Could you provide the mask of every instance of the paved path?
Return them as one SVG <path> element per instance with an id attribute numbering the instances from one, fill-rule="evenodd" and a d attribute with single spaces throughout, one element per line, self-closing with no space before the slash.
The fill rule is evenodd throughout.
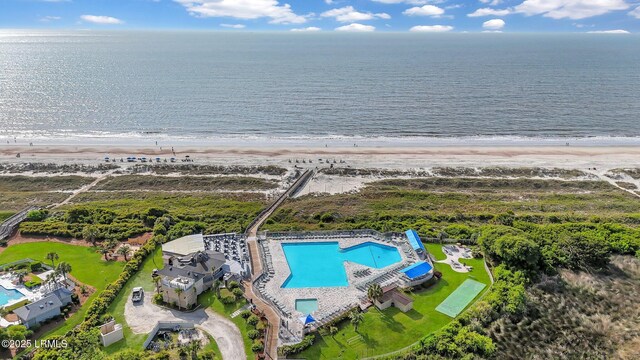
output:
<path id="1" fill-rule="evenodd" d="M 142 302 L 135 304 L 128 300 L 125 306 L 125 317 L 127 324 L 133 333 L 142 334 L 147 334 L 152 330 L 158 321 L 182 321 L 191 322 L 195 324 L 211 335 L 215 340 L 222 354 L 223 360 L 236 360 L 247 359 L 244 347 L 242 336 L 236 325 L 225 317 L 214 312 L 210 309 L 203 310 L 201 309 L 190 313 L 175 310 L 171 310 L 160 307 L 152 303 L 152 293 L 147 292 Z"/>

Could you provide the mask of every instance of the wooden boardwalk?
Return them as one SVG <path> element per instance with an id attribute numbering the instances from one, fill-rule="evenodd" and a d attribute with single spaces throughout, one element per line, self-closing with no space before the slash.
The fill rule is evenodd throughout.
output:
<path id="1" fill-rule="evenodd" d="M 17 228 L 20 223 L 25 220 L 29 212 L 34 210 L 38 210 L 38 207 L 33 206 L 25 209 L 5 220 L 0 226 L 0 242 L 10 237 L 14 232 Z"/>
<path id="2" fill-rule="evenodd" d="M 256 217 L 256 219 L 250 224 L 245 233 L 248 243 L 251 262 L 252 276 L 250 283 L 244 282 L 245 291 L 245 295 L 256 307 L 259 311 L 263 312 L 269 323 L 269 327 L 267 333 L 265 348 L 265 354 L 267 359 L 277 359 L 278 340 L 281 320 L 277 312 L 254 291 L 253 284 L 256 279 L 262 275 L 263 269 L 257 241 L 257 232 L 259 228 L 276 209 L 287 199 L 298 191 L 314 174 L 314 170 L 306 170 L 289 188 L 268 207 Z"/>

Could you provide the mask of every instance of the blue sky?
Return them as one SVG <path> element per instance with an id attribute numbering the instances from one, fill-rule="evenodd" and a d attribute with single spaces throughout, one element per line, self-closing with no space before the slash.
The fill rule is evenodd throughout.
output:
<path id="1" fill-rule="evenodd" d="M 640 0 L 0 0 L 0 28 L 109 29 L 203 29 L 233 31 L 358 31 L 471 32 L 493 31 L 512 32 L 640 32 Z"/>

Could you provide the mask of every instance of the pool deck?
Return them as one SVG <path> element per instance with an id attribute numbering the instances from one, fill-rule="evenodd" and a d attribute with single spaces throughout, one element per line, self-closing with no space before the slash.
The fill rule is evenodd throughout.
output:
<path id="1" fill-rule="evenodd" d="M 368 281 L 378 280 L 383 277 L 383 283 L 394 283 L 400 275 L 397 270 L 415 261 L 415 255 L 406 241 L 393 241 L 377 238 L 371 235 L 356 235 L 352 237 L 283 237 L 273 238 L 260 242 L 273 271 L 272 277 L 263 285 L 262 294 L 275 304 L 280 310 L 282 319 L 291 334 L 291 343 L 303 338 L 303 326 L 298 318 L 307 315 L 295 310 L 295 299 L 318 299 L 318 309 L 312 315 L 319 323 L 343 312 L 366 303 L 366 285 Z M 282 246 L 283 243 L 298 243 L 300 242 L 337 242 L 342 249 L 369 242 L 396 247 L 401 257 L 400 261 L 384 268 L 377 269 L 346 261 L 344 263 L 349 285 L 337 287 L 299 288 L 281 288 L 283 284 L 291 274 Z M 366 276 L 356 277 L 354 271 L 368 269 L 370 273 Z M 286 338 L 280 342 L 288 343 Z"/>

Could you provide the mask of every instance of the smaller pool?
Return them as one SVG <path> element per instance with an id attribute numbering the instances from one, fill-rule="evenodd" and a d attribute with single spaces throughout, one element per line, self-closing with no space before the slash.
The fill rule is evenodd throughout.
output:
<path id="1" fill-rule="evenodd" d="M 313 312 L 318 310 L 318 303 L 317 299 L 297 299 L 295 302 L 295 306 L 296 310 L 304 314 L 310 314 Z"/>
<path id="2" fill-rule="evenodd" d="M 0 285 L 0 307 L 5 305 L 12 301 L 21 299 L 25 297 L 26 296 L 17 290 L 13 289 L 7 289 Z"/>

